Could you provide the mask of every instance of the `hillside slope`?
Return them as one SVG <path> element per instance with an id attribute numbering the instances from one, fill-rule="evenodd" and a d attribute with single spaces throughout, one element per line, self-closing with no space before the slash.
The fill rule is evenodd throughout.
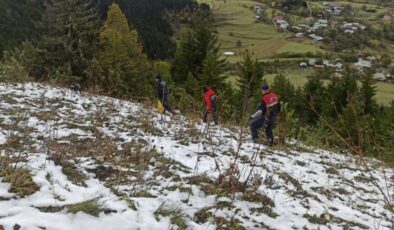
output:
<path id="1" fill-rule="evenodd" d="M 29 83 L 16 85 L 0 84 L 0 228 L 12 229 L 16 224 L 26 229 L 244 229 L 390 229 L 392 214 L 384 207 L 383 196 L 371 182 L 369 175 L 351 156 L 298 146 L 272 149 L 247 143 L 240 145 L 237 140 L 239 128 L 210 127 L 192 122 L 179 115 L 173 117 L 163 116 L 140 104 L 104 97 L 72 94 L 69 90 Z M 372 174 L 382 187 L 392 191 L 394 174 L 392 169 L 381 168 L 377 162 L 371 160 Z M 249 177 L 248 184 L 244 187 L 244 181 Z"/>

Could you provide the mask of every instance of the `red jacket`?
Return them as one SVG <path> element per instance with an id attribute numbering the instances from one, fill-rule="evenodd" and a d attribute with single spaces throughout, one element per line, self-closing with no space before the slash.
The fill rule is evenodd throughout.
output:
<path id="1" fill-rule="evenodd" d="M 215 91 L 211 89 L 210 89 L 205 93 L 204 94 L 205 104 L 208 111 L 211 111 L 212 109 L 212 98 L 214 95 L 215 102 L 216 104 L 217 97 Z"/>
<path id="2" fill-rule="evenodd" d="M 279 103 L 279 101 L 278 96 L 273 92 L 271 91 L 263 95 L 262 100 L 263 101 L 264 101 L 267 108 L 269 108 Z"/>
<path id="3" fill-rule="evenodd" d="M 275 92 L 269 91 L 262 96 L 261 101 L 261 102 L 258 109 L 262 111 L 262 114 L 266 117 L 276 116 L 277 113 L 280 112 L 280 106 L 281 108 L 280 102 L 278 96 Z"/>

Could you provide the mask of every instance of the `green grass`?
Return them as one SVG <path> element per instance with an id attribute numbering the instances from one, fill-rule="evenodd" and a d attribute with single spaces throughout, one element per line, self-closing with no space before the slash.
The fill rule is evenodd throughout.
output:
<path id="1" fill-rule="evenodd" d="M 66 206 L 68 213 L 72 213 L 75 214 L 79 212 L 83 212 L 90 215 L 97 217 L 101 211 L 101 204 L 99 204 L 99 199 L 97 198 L 83 202 Z"/>
<path id="2" fill-rule="evenodd" d="M 314 70 L 311 68 L 304 69 L 298 68 L 291 68 L 281 71 L 290 81 L 295 87 L 302 87 L 307 81 L 307 76 L 313 74 Z M 394 100 L 394 84 L 382 82 L 377 82 L 376 85 L 377 92 L 376 97 L 377 103 L 385 105 L 389 105 L 390 102 Z M 268 74 L 264 75 L 264 78 L 269 84 L 272 83 L 274 79 L 277 74 L 273 73 L 274 74 Z M 227 80 L 230 83 L 234 85 L 236 84 L 236 80 L 238 76 L 234 75 L 230 75 Z M 327 82 L 329 80 L 324 80 Z"/>
<path id="3" fill-rule="evenodd" d="M 246 48 L 252 51 L 259 60 L 270 60 L 275 55 L 283 53 L 307 53 L 324 52 L 318 45 L 313 43 L 308 39 L 294 39 L 292 33 L 286 32 L 278 32 L 273 24 L 256 23 L 254 17 L 253 7 L 263 5 L 257 1 L 245 0 L 200 0 L 198 1 L 210 4 L 212 10 L 216 20 L 216 24 L 219 34 L 219 42 L 221 45 L 221 51 L 233 51 L 237 55 L 226 58 L 229 63 L 236 63 L 241 61 L 242 57 L 242 53 Z M 352 3 L 356 11 L 356 17 L 367 19 L 371 19 L 379 17 L 385 11 L 384 7 L 379 8 L 376 4 Z M 312 69 L 290 68 L 282 71 L 296 87 L 302 87 L 307 81 L 306 76 L 314 72 Z M 394 99 L 394 85 L 385 83 L 377 83 L 377 97 L 378 103 L 387 105 L 390 101 Z M 362 5 L 366 5 L 369 8 L 374 8 L 378 11 L 375 13 L 368 13 L 361 10 Z M 235 84 L 237 76 L 231 73 L 227 81 Z M 276 74 L 269 74 L 264 77 L 270 83 Z M 270 8 L 265 11 L 270 19 L 272 13 Z M 339 1 L 335 3 L 341 5 L 349 3 L 344 1 Z M 242 46 L 237 48 L 237 41 L 241 42 Z M 315 2 L 311 3 L 322 5 L 322 2 Z M 293 19 L 302 20 L 295 15 Z M 285 57 L 278 60 L 287 60 Z"/>
<path id="4" fill-rule="evenodd" d="M 364 19 L 368 20 L 379 19 L 382 14 L 387 11 L 387 8 L 385 7 L 381 7 L 375 4 L 371 3 L 351 3 L 355 11 L 355 17 L 357 18 Z M 373 13 L 366 12 L 362 10 L 361 9 L 364 4 L 367 8 L 367 9 L 371 8 L 376 9 L 377 12 Z M 349 4 L 349 2 L 345 1 L 339 1 L 338 4 Z"/>
<path id="5" fill-rule="evenodd" d="M 379 82 L 376 84 L 377 88 L 377 93 L 376 98 L 379 104 L 387 105 L 392 101 L 394 100 L 394 84 L 385 83 L 381 82 Z"/>
<path id="6" fill-rule="evenodd" d="M 294 34 L 287 32 L 278 32 L 273 24 L 256 23 L 254 17 L 253 7 L 262 4 L 254 1 L 244 0 L 229 0 L 223 1 L 205 0 L 201 0 L 198 2 L 204 2 L 211 5 L 216 20 L 216 24 L 219 34 L 219 41 L 222 51 L 232 51 L 240 55 L 246 48 L 254 52 L 258 58 L 267 58 L 279 53 L 288 52 L 299 53 L 323 51 L 308 39 L 304 39 L 297 42 L 292 40 Z M 228 62 L 236 62 L 237 57 L 230 57 Z M 242 47 L 237 47 L 237 41 L 241 41 Z M 270 9 L 267 10 L 268 15 L 272 14 Z"/>
<path id="7" fill-rule="evenodd" d="M 351 4 L 355 12 L 355 13 L 354 17 L 358 19 L 367 20 L 372 20 L 381 19 L 382 14 L 387 11 L 387 7 L 382 7 L 372 3 L 353 2 L 345 1 L 335 1 L 333 3 L 339 6 L 348 5 L 346 4 Z M 377 12 L 372 13 L 366 12 L 361 9 L 364 4 L 367 8 L 367 9 L 371 8 L 376 9 Z M 323 1 L 319 2 L 308 2 L 312 5 L 317 6 L 324 8 L 323 3 Z M 336 18 L 343 18 L 343 16 L 340 16 Z"/>
<path id="8" fill-rule="evenodd" d="M 303 69 L 297 68 L 299 69 L 286 69 L 283 73 L 290 81 L 295 87 L 302 87 L 307 81 L 307 76 L 313 73 L 313 69 L 309 68 L 307 69 Z M 269 84 L 273 82 L 274 79 L 277 74 L 268 74 L 263 77 L 266 79 Z"/>
<path id="9" fill-rule="evenodd" d="M 394 84 L 381 82 L 377 82 L 376 85 L 377 92 L 376 95 L 376 99 L 379 104 L 388 105 L 389 105 L 390 102 L 394 100 Z M 284 74 L 290 81 L 295 87 L 302 87 L 307 81 L 307 76 L 313 73 L 313 69 L 307 68 L 309 69 L 290 69 L 286 70 L 283 72 Z M 267 74 L 269 75 L 265 75 L 265 79 L 270 83 L 274 81 L 273 80 L 276 74 Z"/>

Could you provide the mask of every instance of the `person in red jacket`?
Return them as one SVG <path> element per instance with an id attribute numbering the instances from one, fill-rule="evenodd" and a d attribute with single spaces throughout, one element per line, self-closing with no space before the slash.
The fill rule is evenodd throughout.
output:
<path id="1" fill-rule="evenodd" d="M 203 111 L 203 122 L 205 123 L 207 122 L 208 114 L 211 114 L 216 126 L 218 123 L 218 116 L 217 112 L 218 102 L 218 98 L 214 90 L 210 89 L 208 86 L 204 86 L 203 89 L 204 95 L 205 107 Z"/>
<path id="2" fill-rule="evenodd" d="M 256 142 L 258 138 L 258 129 L 265 126 L 265 131 L 267 140 L 265 144 L 269 145 L 273 145 L 274 141 L 273 130 L 274 125 L 277 115 L 280 111 L 281 106 L 278 95 L 274 92 L 270 90 L 268 85 L 265 83 L 263 83 L 260 88 L 261 88 L 262 98 L 259 106 L 256 112 L 249 117 L 252 121 L 250 127 L 253 141 Z"/>

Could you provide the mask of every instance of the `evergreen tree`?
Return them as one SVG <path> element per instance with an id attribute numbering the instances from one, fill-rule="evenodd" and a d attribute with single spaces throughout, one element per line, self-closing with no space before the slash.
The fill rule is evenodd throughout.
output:
<path id="1" fill-rule="evenodd" d="M 99 61 L 105 77 L 104 85 L 106 92 L 112 95 L 120 96 L 126 94 L 132 94 L 136 95 L 144 92 L 148 84 L 147 78 L 148 62 L 146 57 L 142 51 L 142 46 L 138 39 L 138 35 L 136 31 L 130 29 L 127 20 L 125 16 L 117 4 L 112 4 L 109 9 L 107 19 L 101 29 L 99 37 L 101 50 L 99 56 Z"/>
<path id="2" fill-rule="evenodd" d="M 200 79 L 200 84 L 204 85 L 208 85 L 213 88 L 218 89 L 223 89 L 226 77 L 224 74 L 226 66 L 225 61 L 221 59 L 219 59 L 219 56 L 214 54 L 208 54 L 203 63 L 201 76 L 199 77 Z"/>
<path id="3" fill-rule="evenodd" d="M 243 100 L 239 100 L 239 104 L 240 103 L 238 107 L 242 112 L 240 117 L 244 117 L 244 113 L 249 111 L 249 101 L 253 95 L 254 102 L 256 102 L 258 98 L 259 92 L 259 88 L 264 72 L 264 68 L 262 63 L 258 61 L 256 57 L 247 50 L 243 54 L 242 62 L 237 64 L 239 74 L 238 83 L 240 90 L 240 97 Z"/>
<path id="4" fill-rule="evenodd" d="M 171 75 L 175 82 L 179 83 L 183 83 L 186 81 L 187 77 L 193 71 L 195 60 L 194 62 L 195 57 L 194 55 L 195 51 L 194 40 L 193 36 L 192 31 L 188 31 L 185 35 L 183 35 L 178 46 L 175 54 L 175 58 L 172 64 L 171 69 Z"/>
<path id="5" fill-rule="evenodd" d="M 295 99 L 295 88 L 289 80 L 289 79 L 285 77 L 282 73 L 278 73 L 275 77 L 271 87 L 279 96 L 281 102 L 286 103 L 292 108 L 294 108 Z"/>
<path id="6" fill-rule="evenodd" d="M 190 31 L 184 36 L 183 36 L 179 46 L 177 49 L 174 62 L 173 62 L 171 71 L 174 79 L 177 83 L 186 83 L 184 87 L 188 88 L 187 83 L 191 79 L 187 80 L 187 76 L 192 76 L 193 80 L 199 82 L 200 85 L 205 84 L 209 84 L 213 87 L 221 87 L 224 83 L 224 79 L 223 74 L 227 64 L 225 60 L 220 57 L 217 32 L 214 26 L 212 17 L 206 9 L 199 9 L 196 13 Z"/>
<path id="7" fill-rule="evenodd" d="M 393 139 L 394 133 L 394 99 L 389 105 L 384 107 L 380 107 L 378 113 L 377 112 L 374 118 L 375 118 L 377 122 L 375 122 L 376 127 L 376 132 L 375 137 L 380 145 L 383 147 L 383 151 L 385 160 L 390 160 L 390 162 L 394 162 L 394 154 L 392 154 L 392 146 L 394 146 L 394 137 Z"/>
<path id="8" fill-rule="evenodd" d="M 300 115 L 303 120 L 310 124 L 314 124 L 320 119 L 316 113 L 322 114 L 323 108 L 328 105 L 325 104 L 325 94 L 326 90 L 321 79 L 317 76 L 310 76 L 307 82 L 303 88 L 303 92 L 302 99 L 306 100 L 305 108 L 300 111 Z M 315 111 L 313 111 L 311 107 L 313 107 Z"/>
<path id="9" fill-rule="evenodd" d="M 329 117 L 335 118 L 337 115 L 342 113 L 343 109 L 347 106 L 349 98 L 358 98 L 358 90 L 356 76 L 355 71 L 349 68 L 345 68 L 345 72 L 343 77 L 339 79 L 332 79 L 330 83 L 327 88 L 327 107 L 324 108 L 325 114 Z"/>
<path id="10" fill-rule="evenodd" d="M 376 87 L 370 75 L 366 76 L 365 76 L 362 82 L 362 86 L 360 92 L 363 105 L 364 114 L 369 114 L 373 115 L 376 114 L 378 106 L 375 98 L 376 94 Z"/>
<path id="11" fill-rule="evenodd" d="M 36 61 L 44 63 L 40 71 L 33 71 L 39 79 L 45 80 L 47 76 L 54 72 L 64 72 L 71 71 L 71 75 L 79 78 L 83 84 L 86 80 L 86 70 L 97 51 L 97 37 L 99 26 L 99 16 L 96 8 L 91 1 L 77 0 L 54 0 L 52 4 L 48 7 L 44 16 L 44 23 L 47 34 L 42 41 L 39 46 L 41 50 L 40 55 Z M 56 79 L 62 82 L 67 82 L 67 79 Z"/>
<path id="12" fill-rule="evenodd" d="M 173 57 L 175 49 L 175 45 L 172 40 L 173 32 L 171 25 L 171 12 L 176 12 L 188 7 L 192 8 L 195 3 L 193 0 L 113 0 L 100 0 L 100 7 L 103 19 L 107 17 L 108 8 L 112 2 L 117 3 L 125 14 L 129 24 L 138 32 L 141 42 L 144 48 L 144 52 L 152 59 L 165 59 Z"/>
<path id="13" fill-rule="evenodd" d="M 336 129 L 341 136 L 345 138 L 347 142 L 353 146 L 357 146 L 358 150 L 362 150 L 363 151 L 370 147 L 372 147 L 371 144 L 373 145 L 373 139 L 369 138 L 372 132 L 371 128 L 373 124 L 370 121 L 370 119 L 362 114 L 361 104 L 356 97 L 350 96 L 346 105 L 343 109 L 341 114 L 339 114 L 334 124 L 333 124 Z"/>
<path id="14" fill-rule="evenodd" d="M 41 18 L 43 13 L 45 9 L 45 0 L 2 0 L 0 3 L 0 56 L 2 56 L 3 51 L 6 49 L 11 49 L 25 41 L 36 42 L 39 38 L 41 34 L 40 25 Z"/>

